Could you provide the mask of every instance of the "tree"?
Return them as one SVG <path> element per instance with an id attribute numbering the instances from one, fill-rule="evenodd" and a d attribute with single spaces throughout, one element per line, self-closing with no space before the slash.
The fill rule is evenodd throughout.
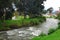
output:
<path id="1" fill-rule="evenodd" d="M 39 15 L 42 10 L 44 9 L 44 5 L 42 5 L 45 0 L 20 0 L 20 3 L 18 3 L 19 5 L 18 6 L 20 9 L 20 11 L 23 11 L 25 16 L 29 14 L 34 14 L 32 15 L 37 16 L 35 14 Z"/>
<path id="2" fill-rule="evenodd" d="M 11 6 L 11 2 L 8 0 L 0 0 L 0 8 L 4 8 L 9 7 Z"/>
<path id="3" fill-rule="evenodd" d="M 11 17 L 8 17 L 5 15 L 7 15 L 6 11 L 7 13 L 6 8 L 10 8 L 8 9 L 12 12 L 11 8 L 12 9 L 11 1 L 9 0 L 0 0 L 0 18 L 3 19 L 4 14 L 5 16 L 6 17 L 8 18 L 7 19 Z M 10 13 L 10 15 L 11 15 L 11 14 Z M 9 16 L 9 15 L 8 14 L 8 16 Z"/>
<path id="4" fill-rule="evenodd" d="M 52 13 L 53 9 L 52 7 L 51 7 L 46 10 L 50 12 L 48 13 Z"/>
<path id="5" fill-rule="evenodd" d="M 16 4 L 16 7 L 21 11 L 19 12 L 24 12 L 24 14 L 25 16 L 31 14 L 33 14 L 35 18 L 36 14 L 39 15 L 42 10 L 44 9 L 44 5 L 42 5 L 44 1 L 47 1 L 45 0 L 0 0 L 0 9 L 1 7 L 0 11 L 1 9 L 4 13 L 4 9 L 6 9 L 8 7 L 10 10 L 12 6 L 11 4 L 14 3 Z M 3 13 L 2 12 L 2 14 L 3 14 Z"/>
<path id="6" fill-rule="evenodd" d="M 47 10 L 43 10 L 42 13 L 45 14 L 47 13 Z"/>

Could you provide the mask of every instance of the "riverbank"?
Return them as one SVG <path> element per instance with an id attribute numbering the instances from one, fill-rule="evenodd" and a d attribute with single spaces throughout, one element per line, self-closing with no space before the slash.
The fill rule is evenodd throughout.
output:
<path id="1" fill-rule="evenodd" d="M 60 40 L 60 31 L 59 33 L 60 29 L 60 23 L 58 19 L 57 27 L 56 25 L 54 28 L 49 29 L 48 34 L 49 35 L 47 35 L 43 33 L 40 35 L 33 38 L 31 39 L 34 40 Z M 54 25 L 56 24 L 51 23 Z"/>
<path id="2" fill-rule="evenodd" d="M 54 28 L 55 29 L 58 25 L 58 20 L 56 19 L 51 18 L 47 18 L 46 21 L 39 25 L 35 26 L 25 27 L 17 29 L 5 31 L 0 32 L 0 39 L 2 40 L 6 39 L 7 40 L 31 40 L 33 37 L 38 36 L 43 32 L 43 33 L 48 34 L 48 30 L 52 28 Z M 6 35 L 7 35 L 7 36 L 6 37 Z"/>
<path id="3" fill-rule="evenodd" d="M 57 30 L 53 33 L 51 35 L 43 36 L 39 36 L 32 39 L 33 40 L 60 40 L 60 29 Z"/>
<path id="4" fill-rule="evenodd" d="M 42 17 L 30 18 L 22 19 L 24 18 L 19 18 L 19 20 L 6 20 L 3 22 L 0 21 L 1 25 L 0 23 L 0 31 L 4 31 L 8 30 L 17 29 L 23 27 L 27 27 L 37 25 L 47 20 L 46 19 L 46 18 L 42 16 Z"/>

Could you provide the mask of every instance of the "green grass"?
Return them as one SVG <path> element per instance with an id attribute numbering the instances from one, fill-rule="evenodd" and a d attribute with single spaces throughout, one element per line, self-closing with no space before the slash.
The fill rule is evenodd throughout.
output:
<path id="1" fill-rule="evenodd" d="M 22 27 L 23 25 L 23 27 L 26 26 L 31 26 L 36 25 L 45 21 L 45 17 L 41 17 L 31 18 L 28 17 L 24 19 L 24 16 L 19 16 L 18 15 L 17 20 L 5 20 L 3 24 L 2 23 L 0 20 L 0 24 L 1 22 L 0 26 L 0 30 L 2 30 L 6 28 L 7 30 L 7 28 L 11 28 L 11 25 L 13 27 L 14 26 L 18 28 Z"/>
<path id="2" fill-rule="evenodd" d="M 44 19 L 32 18 L 34 19 L 27 19 L 15 20 L 7 20 L 4 22 L 8 25 L 7 26 L 15 24 L 16 25 L 20 26 L 25 25 L 29 25 L 27 24 L 33 23 L 34 26 L 35 23 L 40 24 L 38 23 L 43 22 L 42 20 Z M 40 20 L 40 22 L 38 21 Z"/>
<path id="3" fill-rule="evenodd" d="M 40 36 L 32 38 L 32 40 L 60 40 L 60 29 L 58 29 L 58 30 L 51 34 L 46 36 Z"/>

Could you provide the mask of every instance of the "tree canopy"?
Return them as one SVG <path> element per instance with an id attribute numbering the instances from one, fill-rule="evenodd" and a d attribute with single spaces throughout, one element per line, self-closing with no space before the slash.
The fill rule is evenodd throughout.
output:
<path id="1" fill-rule="evenodd" d="M 8 7 L 12 7 L 12 3 L 14 3 L 16 6 L 20 11 L 20 12 L 24 12 L 25 15 L 30 13 L 35 14 L 40 14 L 38 13 L 42 12 L 43 8 L 44 10 L 44 5 L 42 5 L 44 1 L 47 1 L 45 0 L 0 0 L 0 10 Z"/>
<path id="2" fill-rule="evenodd" d="M 50 12 L 48 13 L 52 13 L 53 9 L 52 7 L 51 7 L 46 10 Z"/>
<path id="3" fill-rule="evenodd" d="M 17 3 L 19 4 L 15 3 L 18 5 L 16 5 L 19 9 L 20 11 L 24 11 L 24 14 L 30 14 L 28 13 L 36 14 L 40 14 L 38 13 L 42 12 L 43 8 L 44 10 L 44 5 L 42 5 L 44 1 L 47 1 L 45 0 L 19 0 L 21 1 Z"/>
<path id="4" fill-rule="evenodd" d="M 0 8 L 10 7 L 11 6 L 11 2 L 8 0 L 0 0 Z"/>

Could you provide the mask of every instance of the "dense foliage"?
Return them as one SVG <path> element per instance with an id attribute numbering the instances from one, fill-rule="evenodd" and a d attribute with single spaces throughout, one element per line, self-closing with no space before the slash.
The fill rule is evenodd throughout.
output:
<path id="1" fill-rule="evenodd" d="M 57 17 L 56 18 L 60 20 L 60 13 L 57 13 Z"/>
<path id="2" fill-rule="evenodd" d="M 48 13 L 52 13 L 53 9 L 52 7 L 51 7 L 46 10 L 50 12 Z"/>
<path id="3" fill-rule="evenodd" d="M 12 13 L 12 6 L 10 1 L 8 0 L 0 0 L 0 20 L 9 19 L 11 19 L 12 15 L 11 17 Z M 8 8 L 8 9 L 7 10 L 7 8 Z M 5 18 L 4 19 L 4 17 L 5 17 Z"/>
<path id="4" fill-rule="evenodd" d="M 17 4 L 20 4 L 16 6 L 18 7 L 20 11 L 23 11 L 25 15 L 27 15 L 31 14 L 31 16 L 34 15 L 34 16 L 39 15 L 39 14 L 44 8 L 44 6 L 42 5 L 45 0 L 20 0 L 20 3 Z"/>
<path id="5" fill-rule="evenodd" d="M 11 16 L 12 16 L 12 3 L 14 3 L 15 5 L 18 9 L 19 12 L 23 12 L 24 16 L 26 16 L 26 15 L 31 15 L 34 16 L 34 17 L 40 14 L 41 11 L 44 9 L 44 5 L 42 5 L 45 0 L 0 0 L 0 16 L 1 16 L 1 19 L 4 14 L 6 17 L 5 17 L 6 19 L 11 19 Z M 9 8 L 10 11 L 6 10 L 6 8 Z M 7 14 L 6 12 L 8 12 Z M 5 11 L 4 10 L 5 9 Z M 11 14 L 11 16 L 10 15 Z M 9 14 L 8 13 L 9 13 Z M 2 15 L 1 15 L 2 14 Z"/>
<path id="6" fill-rule="evenodd" d="M 0 20 L 0 31 L 3 30 L 13 29 L 22 27 L 27 26 L 25 27 L 37 25 L 45 21 L 46 19 L 46 18 L 42 16 L 42 17 L 30 18 L 28 18 L 24 19 L 23 16 L 21 16 L 15 20 L 5 20 L 5 22 L 3 24 Z"/>

